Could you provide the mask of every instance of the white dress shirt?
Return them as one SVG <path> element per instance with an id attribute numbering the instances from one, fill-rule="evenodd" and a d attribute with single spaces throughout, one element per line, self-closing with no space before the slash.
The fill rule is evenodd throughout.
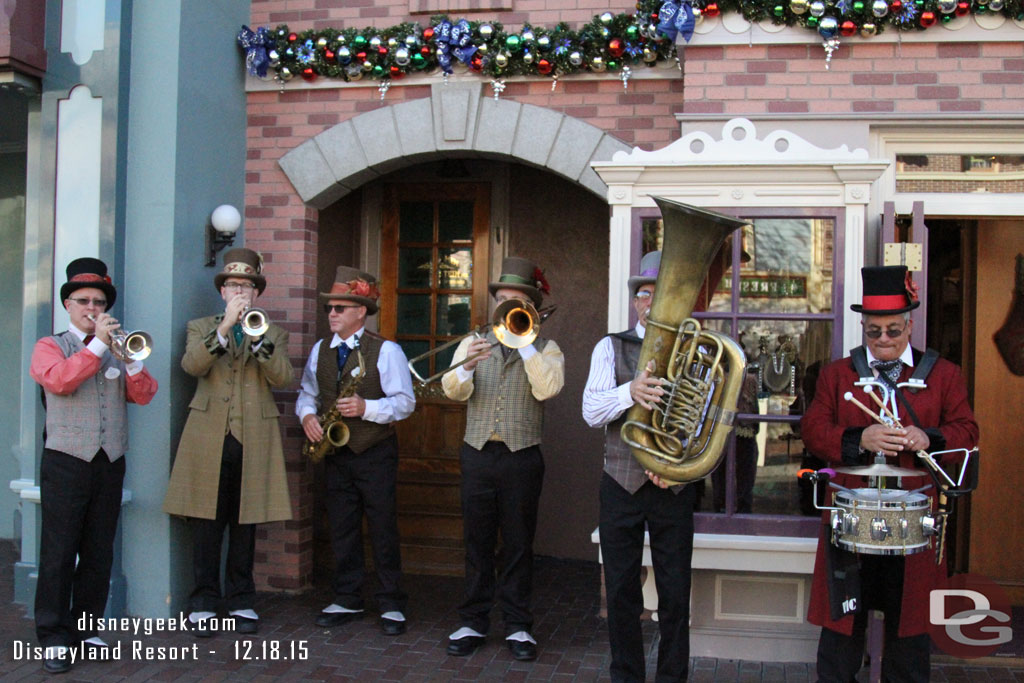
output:
<path id="1" fill-rule="evenodd" d="M 415 402 L 411 375 L 407 365 L 407 359 L 399 344 L 384 340 L 378 358 L 377 367 L 385 397 L 380 399 L 365 399 L 366 406 L 362 419 L 380 424 L 386 424 L 404 419 L 413 413 Z M 304 369 L 295 411 L 300 421 L 308 414 L 318 414 L 319 387 L 316 374 L 320 347 L 323 340 L 319 340 L 312 349 Z M 330 341 L 330 348 L 336 348 L 344 342 L 350 349 L 355 348 L 355 340 L 363 335 L 365 328 L 360 328 L 355 334 L 344 340 L 335 333 Z"/>
<path id="2" fill-rule="evenodd" d="M 590 427 L 600 427 L 612 422 L 635 403 L 630 394 L 630 381 L 616 386 L 614 348 L 610 336 L 604 336 L 593 349 L 589 375 L 583 392 L 582 405 L 583 418 Z M 645 326 L 638 323 L 634 329 L 642 341 L 645 333 Z"/>
<path id="3" fill-rule="evenodd" d="M 89 351 L 99 358 L 102 358 L 109 350 L 109 346 L 94 335 L 86 347 Z M 143 363 L 140 359 L 139 361 L 125 362 L 125 368 L 128 375 L 134 375 L 140 372 L 143 368 Z M 83 341 L 87 335 L 73 324 L 69 322 L 69 331 Z"/>

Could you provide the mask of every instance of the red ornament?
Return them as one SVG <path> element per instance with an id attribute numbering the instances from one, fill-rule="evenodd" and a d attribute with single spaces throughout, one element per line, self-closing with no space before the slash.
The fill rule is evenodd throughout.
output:
<path id="1" fill-rule="evenodd" d="M 970 13 L 970 2 L 962 1 L 957 4 L 955 11 L 956 16 L 960 17 L 965 16 Z"/>
<path id="2" fill-rule="evenodd" d="M 356 58 L 360 61 L 365 62 L 367 58 L 367 56 L 366 52 L 360 52 L 356 54 Z"/>
<path id="3" fill-rule="evenodd" d="M 845 20 L 840 26 L 840 31 L 841 35 L 847 37 L 852 36 L 856 34 L 858 30 L 857 26 L 854 21 L 849 20 Z"/>
<path id="4" fill-rule="evenodd" d="M 328 60 L 333 60 L 335 57 L 335 53 L 330 50 L 326 50 L 325 53 L 325 58 Z"/>
<path id="5" fill-rule="evenodd" d="M 378 51 L 381 56 L 388 54 L 388 48 L 384 46 L 382 46 L 378 48 Z"/>
<path id="6" fill-rule="evenodd" d="M 656 12 L 652 12 L 650 17 L 652 22 L 657 22 L 660 15 Z"/>
<path id="7" fill-rule="evenodd" d="M 482 70 L 482 58 L 478 56 L 474 56 L 471 61 L 470 66 L 472 70 L 477 71 Z"/>
<path id="8" fill-rule="evenodd" d="M 298 37 L 296 33 L 293 32 L 288 35 L 288 41 L 292 43 L 296 42 Z"/>
<path id="9" fill-rule="evenodd" d="M 615 57 L 620 57 L 624 52 L 624 47 L 623 43 L 620 39 L 616 38 L 609 41 L 608 50 L 611 55 Z"/>
<path id="10" fill-rule="evenodd" d="M 538 72 L 544 75 L 550 74 L 552 70 L 552 66 L 551 62 L 546 59 L 542 59 L 538 61 L 537 66 Z"/>
<path id="11" fill-rule="evenodd" d="M 719 15 L 720 11 L 719 6 L 715 3 L 709 3 L 704 7 L 702 14 L 708 17 L 715 17 Z"/>
<path id="12" fill-rule="evenodd" d="M 390 75 L 393 80 L 400 80 L 405 75 L 402 71 L 398 66 L 390 66 Z"/>
<path id="13" fill-rule="evenodd" d="M 312 67 L 307 67 L 302 70 L 301 74 L 303 79 L 309 82 L 315 81 L 317 75 Z"/>
<path id="14" fill-rule="evenodd" d="M 432 54 L 432 49 L 428 46 L 423 46 L 421 47 L 420 52 L 424 57 L 428 57 Z"/>
<path id="15" fill-rule="evenodd" d="M 434 36 L 434 29 L 429 27 L 423 30 L 423 36 L 424 40 L 431 40 Z"/>
<path id="16" fill-rule="evenodd" d="M 894 14 L 898 14 L 901 12 L 903 5 L 902 0 L 891 0 L 890 7 L 890 11 Z"/>
<path id="17" fill-rule="evenodd" d="M 930 27 L 936 23 L 936 17 L 934 13 L 930 11 L 922 12 L 920 19 L 920 25 L 926 28 Z"/>

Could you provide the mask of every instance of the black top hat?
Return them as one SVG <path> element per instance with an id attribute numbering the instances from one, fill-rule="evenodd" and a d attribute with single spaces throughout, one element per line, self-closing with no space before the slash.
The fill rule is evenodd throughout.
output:
<path id="1" fill-rule="evenodd" d="M 368 314 L 372 315 L 378 311 L 379 290 L 376 278 L 370 274 L 348 266 L 337 266 L 335 280 L 329 292 L 319 294 L 320 298 L 325 301 L 336 300 L 347 300 L 366 307 Z"/>
<path id="2" fill-rule="evenodd" d="M 488 284 L 489 292 L 493 296 L 498 289 L 512 289 L 523 292 L 529 296 L 537 308 L 541 306 L 544 294 L 550 293 L 550 288 L 541 270 L 530 260 L 519 257 L 506 257 L 503 262 L 499 280 Z"/>
<path id="3" fill-rule="evenodd" d="M 116 291 L 107 272 L 107 267 L 105 263 L 97 258 L 84 257 L 71 261 L 66 268 L 67 282 L 62 286 L 60 291 L 61 301 L 68 299 L 71 294 L 78 289 L 89 287 L 99 289 L 105 293 L 107 302 L 106 310 L 110 310 L 116 300 Z"/>
<path id="4" fill-rule="evenodd" d="M 850 305 L 853 311 L 867 315 L 891 315 L 903 313 L 916 309 L 920 305 L 916 293 L 911 288 L 910 278 L 907 266 L 875 266 L 862 268 L 863 296 L 862 304 Z"/>
<path id="5" fill-rule="evenodd" d="M 263 258 L 260 254 L 248 248 L 240 247 L 225 251 L 223 259 L 224 265 L 222 271 L 214 276 L 215 287 L 220 290 L 226 279 L 231 278 L 247 279 L 255 284 L 259 294 L 262 294 L 266 286 L 266 280 L 262 273 Z"/>

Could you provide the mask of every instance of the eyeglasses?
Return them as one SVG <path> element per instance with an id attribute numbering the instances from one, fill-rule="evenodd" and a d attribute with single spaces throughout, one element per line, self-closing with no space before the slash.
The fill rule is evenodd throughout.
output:
<path id="1" fill-rule="evenodd" d="M 902 328 L 888 328 L 883 331 L 889 338 L 894 339 L 900 337 L 905 332 L 906 327 Z M 882 329 L 875 328 L 871 329 L 864 329 L 864 335 L 870 339 L 879 339 L 883 333 Z"/>
<path id="2" fill-rule="evenodd" d="M 81 297 L 83 298 L 71 298 L 70 300 L 83 307 L 87 307 L 91 304 L 97 307 L 105 308 L 108 302 L 104 299 L 90 298 Z"/>
<path id="3" fill-rule="evenodd" d="M 649 291 L 638 291 L 635 295 L 636 298 L 642 300 L 650 299 L 653 295 L 653 293 Z"/>
<path id="4" fill-rule="evenodd" d="M 256 286 L 249 282 L 230 282 L 224 284 L 223 287 L 230 290 L 240 291 L 239 292 L 252 290 L 256 288 Z"/>
<path id="5" fill-rule="evenodd" d="M 356 305 L 341 305 L 337 304 L 333 305 L 329 304 L 324 304 L 323 308 L 324 308 L 325 313 L 329 313 L 333 312 L 339 314 L 343 313 L 345 309 L 356 308 L 360 306 Z"/>

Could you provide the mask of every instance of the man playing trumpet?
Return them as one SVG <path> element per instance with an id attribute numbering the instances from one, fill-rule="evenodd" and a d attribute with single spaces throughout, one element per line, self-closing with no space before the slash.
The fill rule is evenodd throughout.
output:
<path id="1" fill-rule="evenodd" d="M 186 351 L 181 363 L 185 372 L 197 378 L 197 387 L 176 456 L 164 504 L 164 512 L 191 518 L 193 535 L 193 567 L 195 587 L 190 598 L 190 621 L 196 636 L 211 637 L 210 619 L 216 616 L 222 595 L 238 633 L 251 634 L 258 632 L 258 614 L 254 611 L 255 587 L 253 576 L 256 524 L 292 519 L 278 418 L 279 412 L 271 390 L 289 386 L 294 378 L 288 354 L 288 332 L 272 323 L 258 337 L 245 333 L 242 322 L 245 313 L 266 287 L 261 255 L 247 248 L 237 248 L 224 252 L 224 269 L 213 278 L 225 304 L 224 313 L 188 322 Z M 223 592 L 220 577 L 222 539 L 228 529 L 228 550 Z"/>
<path id="2" fill-rule="evenodd" d="M 916 453 L 975 447 L 980 433 L 967 399 L 966 384 L 958 368 L 930 351 L 924 354 L 909 346 L 912 327 L 909 312 L 920 305 L 905 266 L 863 267 L 863 303 L 850 306 L 862 315 L 864 346 L 852 350 L 851 355 L 824 367 L 819 377 L 814 398 L 800 424 L 807 451 L 835 465 L 856 466 L 871 464 L 876 454 L 884 455 L 892 467 L 921 469 Z M 817 551 L 808 620 L 822 627 L 818 649 L 817 670 L 820 681 L 852 681 L 862 665 L 867 609 L 883 610 L 885 617 L 885 637 L 882 676 L 885 680 L 928 681 L 930 669 L 928 627 L 929 592 L 944 576 L 943 568 L 936 565 L 934 550 L 901 556 L 850 553 L 831 544 L 827 513 Z M 887 409 L 900 416 L 903 427 L 879 424 L 852 401 L 844 400 L 847 394 L 867 405 L 875 405 L 863 388 L 865 381 L 883 385 L 896 397 Z M 864 485 L 864 477 L 839 474 L 835 483 L 851 488 Z M 923 485 L 923 478 L 905 477 L 907 488 Z M 912 379 L 924 382 L 917 388 L 895 387 Z"/>
<path id="3" fill-rule="evenodd" d="M 33 350 L 29 374 L 43 389 L 46 412 L 45 444 L 40 465 L 41 525 L 38 581 L 36 589 L 35 614 L 37 638 L 44 649 L 44 670 L 55 674 L 70 669 L 69 647 L 104 647 L 94 632 L 80 633 L 75 626 L 86 616 L 86 624 L 103 615 L 108 597 L 115 536 L 120 511 L 128 436 L 126 402 L 147 405 L 157 391 L 157 383 L 138 360 L 127 364 L 110 353 L 111 337 L 121 326 L 107 313 L 117 296 L 104 263 L 94 258 L 77 258 L 66 267 L 67 280 L 59 293 L 70 318 L 68 331 L 40 339 Z"/>
<path id="4" fill-rule="evenodd" d="M 396 494 L 398 447 L 393 423 L 409 416 L 416 406 L 407 359 L 400 346 L 364 329 L 367 315 L 377 313 L 379 292 L 374 276 L 346 266 L 339 266 L 330 292 L 321 294 L 332 335 L 315 343 L 304 369 L 296 410 L 308 441 L 315 444 L 327 437 L 317 415 L 335 406 L 348 431 L 348 441 L 339 447 L 326 449 L 325 467 L 327 516 L 336 564 L 333 585 L 335 600 L 317 615 L 316 624 L 323 627 L 338 626 L 363 616 L 362 587 L 365 573 L 361 522 L 365 511 L 374 555 L 374 565 L 380 585 L 376 598 L 381 615 L 380 626 L 384 635 L 398 635 L 406 631 L 405 612 L 407 597 L 400 587 L 401 563 L 397 519 Z M 355 390 L 350 396 L 338 396 L 343 381 Z M 361 364 L 363 376 L 351 375 Z"/>

